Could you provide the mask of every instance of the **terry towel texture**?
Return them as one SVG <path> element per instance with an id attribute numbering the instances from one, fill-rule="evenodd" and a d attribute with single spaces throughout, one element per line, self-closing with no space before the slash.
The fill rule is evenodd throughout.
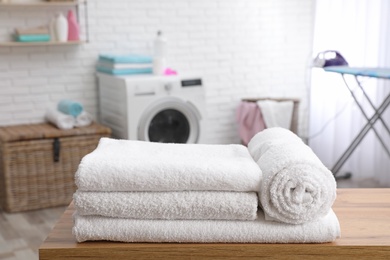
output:
<path id="1" fill-rule="evenodd" d="M 318 243 L 329 242 L 334 240 L 340 236 L 340 232 L 338 220 L 332 210 L 327 215 L 315 221 L 299 225 L 293 225 L 269 221 L 265 221 L 263 213 L 259 211 L 257 220 L 251 221 L 205 220 L 150 220 L 116 219 L 98 216 L 86 216 L 74 215 L 74 223 L 73 232 L 78 242 L 90 240 L 103 240 L 127 242 L 183 242 L 206 243 Z"/>
<path id="2" fill-rule="evenodd" d="M 333 176 L 309 148 L 294 133 L 282 128 L 269 128 L 261 132 L 251 139 L 247 148 L 241 145 L 162 144 L 158 143 L 102 138 L 94 151 L 83 158 L 76 173 L 75 180 L 79 190 L 74 195 L 75 208 L 73 232 L 78 242 L 93 240 L 101 240 L 129 242 L 236 243 L 320 243 L 333 241 L 340 236 L 340 228 L 337 218 L 331 208 L 336 195 L 336 184 Z M 259 205 L 264 211 L 256 211 Z"/>
<path id="3" fill-rule="evenodd" d="M 75 180 L 79 190 L 86 191 L 183 191 L 187 190 L 220 191 L 258 191 L 260 187 L 261 170 L 250 155 L 247 148 L 241 145 L 214 145 L 192 144 L 166 144 L 148 142 L 102 138 L 94 151 L 83 158 L 75 175 Z"/>
<path id="4" fill-rule="evenodd" d="M 79 215 L 98 215 L 117 218 L 148 219 L 214 219 L 237 220 L 255 220 L 257 211 L 257 202 L 258 198 L 256 192 L 223 192 L 201 191 L 167 192 L 84 192 L 78 191 L 73 195 L 75 207 Z"/>
<path id="5" fill-rule="evenodd" d="M 282 128 L 269 128 L 257 134 L 249 143 L 248 148 L 253 157 L 262 170 L 263 176 L 259 193 L 260 203 L 266 215 L 266 219 L 279 221 L 294 224 L 300 224 L 315 220 L 329 212 L 336 197 L 336 183 L 333 175 L 322 163 L 310 148 L 301 141 L 302 140 L 290 131 Z"/>

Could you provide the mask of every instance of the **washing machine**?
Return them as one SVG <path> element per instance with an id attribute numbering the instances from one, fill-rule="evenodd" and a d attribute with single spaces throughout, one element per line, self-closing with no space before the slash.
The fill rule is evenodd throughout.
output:
<path id="1" fill-rule="evenodd" d="M 200 77 L 160 76 L 145 75 L 131 76 L 114 76 L 103 74 L 98 74 L 99 98 L 99 115 L 101 123 L 108 126 L 112 129 L 113 137 L 120 139 L 138 140 L 168 143 L 202 143 L 204 138 L 205 98 L 204 88 Z"/>

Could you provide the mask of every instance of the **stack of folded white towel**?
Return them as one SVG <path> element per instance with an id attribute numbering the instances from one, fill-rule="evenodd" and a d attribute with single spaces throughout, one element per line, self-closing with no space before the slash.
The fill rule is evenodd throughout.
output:
<path id="1" fill-rule="evenodd" d="M 76 101 L 63 99 L 65 100 L 59 101 L 56 108 L 51 108 L 47 109 L 45 116 L 46 120 L 56 126 L 57 128 L 65 130 L 67 129 L 71 129 L 75 127 L 83 127 L 92 124 L 93 119 L 90 113 L 86 112 L 83 107 L 82 104 Z"/>
<path id="2" fill-rule="evenodd" d="M 269 128 L 256 135 L 247 147 L 239 145 L 166 144 L 102 138 L 96 150 L 83 158 L 76 174 L 77 191 L 74 195 L 75 208 L 73 233 L 79 242 L 90 240 L 104 240 L 128 242 L 179 242 L 294 243 L 316 243 L 334 241 L 340 234 L 339 223 L 331 208 L 336 193 L 336 184 L 333 176 L 303 142 L 290 131 L 280 128 Z"/>

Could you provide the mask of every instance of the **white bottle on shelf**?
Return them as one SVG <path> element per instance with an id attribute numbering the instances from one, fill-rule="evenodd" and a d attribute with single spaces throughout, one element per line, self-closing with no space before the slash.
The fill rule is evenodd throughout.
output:
<path id="1" fill-rule="evenodd" d="M 167 41 L 163 36 L 161 31 L 159 31 L 158 30 L 156 39 L 154 41 L 154 47 L 153 68 L 153 73 L 156 75 L 163 75 L 164 71 L 166 68 L 166 63 L 167 45 Z"/>
<path id="2" fill-rule="evenodd" d="M 56 38 L 58 42 L 66 42 L 68 38 L 68 22 L 67 20 L 62 13 L 59 13 L 56 18 L 55 25 Z"/>

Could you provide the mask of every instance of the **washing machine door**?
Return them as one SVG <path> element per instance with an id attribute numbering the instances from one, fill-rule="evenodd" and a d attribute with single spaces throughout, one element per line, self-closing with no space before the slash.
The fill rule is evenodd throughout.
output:
<path id="1" fill-rule="evenodd" d="M 166 97 L 157 101 L 148 108 L 144 112 L 140 119 L 138 129 L 138 139 L 146 141 L 168 143 L 197 143 L 200 135 L 200 113 L 192 103 L 173 97 Z"/>

